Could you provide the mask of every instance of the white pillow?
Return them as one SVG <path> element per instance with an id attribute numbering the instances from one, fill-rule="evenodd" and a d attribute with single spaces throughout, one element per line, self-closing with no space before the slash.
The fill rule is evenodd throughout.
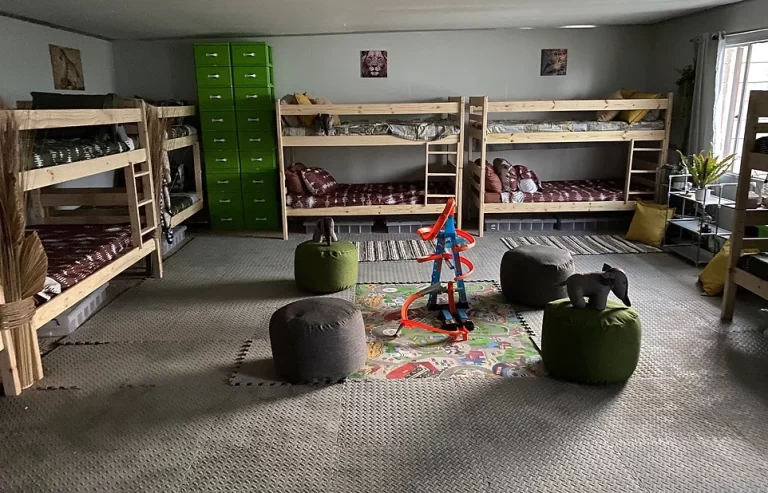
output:
<path id="1" fill-rule="evenodd" d="M 530 178 L 525 179 L 521 179 L 519 182 L 519 191 L 526 193 L 534 193 L 538 191 L 538 188 L 534 180 Z"/>

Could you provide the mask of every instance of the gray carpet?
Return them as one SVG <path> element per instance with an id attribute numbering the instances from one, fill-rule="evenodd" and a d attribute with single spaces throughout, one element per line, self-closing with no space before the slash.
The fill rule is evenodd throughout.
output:
<path id="1" fill-rule="evenodd" d="M 166 263 L 166 279 L 146 281 L 124 293 L 42 359 L 48 375 L 38 390 L 0 400 L 0 487 L 3 492 L 70 491 L 241 491 L 326 492 L 367 491 L 764 491 L 768 468 L 768 339 L 761 334 L 768 325 L 763 302 L 748 294 L 740 296 L 734 324 L 719 323 L 719 300 L 702 297 L 694 283 L 698 271 L 669 254 L 577 256 L 577 271 L 598 270 L 604 262 L 625 268 L 630 276 L 630 295 L 642 318 L 644 330 L 641 360 L 636 375 L 624 386 L 585 387 L 545 378 L 485 380 L 354 382 L 330 386 L 231 385 L 230 378 L 245 353 L 259 355 L 250 365 L 268 365 L 267 321 L 276 307 L 305 296 L 292 285 L 292 248 L 307 236 L 293 234 L 291 240 L 205 235 L 194 239 Z M 429 278 L 431 266 L 410 262 L 360 263 L 360 282 L 410 282 Z M 498 279 L 499 260 L 507 248 L 499 241 L 503 234 L 486 235 L 467 255 L 478 268 L 472 279 Z M 534 331 L 540 335 L 541 312 L 518 307 Z M 345 235 L 349 240 L 412 239 L 412 235 Z M 352 299 L 351 289 L 335 296 Z"/>

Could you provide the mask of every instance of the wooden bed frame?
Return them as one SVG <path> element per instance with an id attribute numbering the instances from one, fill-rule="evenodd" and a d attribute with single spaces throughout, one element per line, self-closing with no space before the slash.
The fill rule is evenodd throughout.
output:
<path id="1" fill-rule="evenodd" d="M 440 214 L 444 207 L 444 199 L 455 197 L 457 205 L 457 227 L 461 227 L 461 214 L 465 104 L 465 97 L 454 97 L 445 102 L 422 103 L 364 104 L 296 105 L 282 105 L 277 100 L 276 111 L 280 181 L 279 191 L 281 196 L 283 238 L 288 239 L 288 217 L 325 216 L 396 215 L 431 214 Z M 424 148 L 425 162 L 425 204 L 418 204 L 337 207 L 308 209 L 287 207 L 285 181 L 285 150 L 294 147 L 310 147 L 315 146 L 333 147 L 360 146 L 420 146 Z M 389 135 L 357 136 L 283 136 L 282 115 L 313 115 L 326 114 L 342 116 L 359 115 L 423 115 L 434 114 L 455 115 L 455 122 L 459 125 L 460 134 L 434 141 L 413 141 Z M 429 179 L 445 176 L 454 182 L 454 194 L 429 194 L 427 190 Z M 443 156 L 451 172 L 437 172 L 430 170 L 429 159 L 433 156 Z M 429 203 L 429 199 L 443 199 L 441 203 Z M 455 164 L 448 161 L 449 156 L 455 156 Z"/>
<path id="2" fill-rule="evenodd" d="M 504 213 L 528 213 L 632 210 L 636 204 L 631 196 L 655 195 L 655 192 L 631 190 L 631 183 L 649 186 L 656 190 L 658 169 L 666 162 L 671 124 L 673 96 L 670 92 L 665 99 L 584 100 L 513 101 L 489 102 L 487 97 L 470 97 L 469 124 L 467 132 L 469 137 L 468 164 L 472 174 L 478 177 L 479 183 L 472 177 L 469 181 L 472 188 L 469 193 L 471 204 L 477 208 L 479 219 L 478 234 L 483 237 L 485 214 Z M 485 203 L 485 170 L 474 163 L 472 145 L 478 141 L 481 163 L 485 163 L 487 158 L 487 146 L 495 144 L 530 144 L 596 142 L 629 142 L 623 201 L 569 202 L 501 203 Z M 561 132 L 488 133 L 489 113 L 571 112 L 634 109 L 652 109 L 664 110 L 665 129 L 661 130 Z M 660 142 L 658 146 L 635 146 L 641 142 Z M 638 158 L 637 154 L 651 157 L 647 159 Z M 472 123 L 479 123 L 482 128 L 475 128 Z"/>
<path id="3" fill-rule="evenodd" d="M 768 300 L 768 281 L 742 269 L 737 266 L 742 250 L 750 248 L 768 249 L 768 238 L 745 238 L 745 227 L 768 224 L 768 208 L 763 207 L 752 209 L 747 208 L 748 197 L 753 170 L 768 172 L 768 154 L 754 152 L 758 134 L 768 134 L 768 123 L 760 123 L 760 119 L 768 118 L 768 91 L 752 91 L 750 95 L 739 175 L 735 209 L 735 220 L 730 239 L 730 249 L 726 281 L 721 310 L 721 318 L 725 321 L 732 321 L 738 285 L 743 287 L 767 300 Z"/>
<path id="4" fill-rule="evenodd" d="M 131 226 L 134 247 L 90 276 L 37 308 L 33 318 L 33 326 L 36 330 L 66 310 L 74 306 L 98 288 L 137 262 L 147 257 L 151 257 L 151 270 L 154 277 L 162 277 L 162 261 L 151 164 L 147 150 L 148 142 L 145 112 L 143 108 L 100 110 L 15 110 L 14 114 L 21 130 L 26 131 L 96 125 L 135 124 L 141 148 L 113 155 L 67 164 L 24 171 L 24 190 L 30 192 L 68 181 L 123 168 L 127 187 L 119 191 L 112 189 L 90 189 L 89 193 L 82 193 L 82 189 L 54 189 L 52 194 L 40 194 L 40 200 L 30 202 L 41 211 L 43 205 L 58 205 L 123 206 L 128 212 L 109 209 L 102 212 L 103 216 L 92 214 L 96 208 L 78 214 L 77 210 L 64 217 L 42 215 L 30 224 L 96 224 L 128 222 Z M 16 361 L 13 352 L 13 335 L 8 331 L 1 331 L 0 370 L 6 395 L 18 395 L 21 391 L 16 371 Z M 0 289 L 0 303 L 5 302 Z M 42 366 L 38 374 L 42 376 Z"/>

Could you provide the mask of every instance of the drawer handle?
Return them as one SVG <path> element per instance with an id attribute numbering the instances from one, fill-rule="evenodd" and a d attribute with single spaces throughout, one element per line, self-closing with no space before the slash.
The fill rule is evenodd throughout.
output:
<path id="1" fill-rule="evenodd" d="M 216 158 L 215 161 L 218 162 L 227 162 L 227 158 Z"/>
<path id="2" fill-rule="evenodd" d="M 246 94 L 246 99 L 257 99 L 258 97 L 258 95 L 256 94 L 248 94 L 247 96 Z"/>
<path id="3" fill-rule="evenodd" d="M 250 122 L 259 122 L 260 120 L 260 118 L 248 118 L 247 121 Z"/>
<path id="4" fill-rule="evenodd" d="M 217 184 L 228 184 L 230 183 L 229 180 L 219 180 L 218 179 Z"/>
<path id="5" fill-rule="evenodd" d="M 226 139 L 224 138 L 215 138 L 214 137 L 213 142 L 226 142 Z"/>
<path id="6" fill-rule="evenodd" d="M 248 57 L 255 57 L 255 53 L 253 52 L 249 53 L 243 53 L 243 56 Z"/>
<path id="7" fill-rule="evenodd" d="M 266 200 L 264 199 L 254 199 L 254 203 L 265 203 Z"/>
<path id="8" fill-rule="evenodd" d="M 220 78 L 220 75 L 218 74 L 208 74 L 207 77 L 210 78 L 216 79 Z"/>
<path id="9" fill-rule="evenodd" d="M 252 183 L 255 184 L 263 184 L 264 182 L 264 180 L 252 180 Z"/>
<path id="10" fill-rule="evenodd" d="M 251 158 L 251 161 L 254 162 L 254 161 L 258 162 L 262 162 L 263 160 L 263 158 L 259 157 L 261 158 Z"/>
<path id="11" fill-rule="evenodd" d="M 220 221 L 225 222 L 229 222 L 233 221 L 233 218 L 221 218 Z"/>
<path id="12" fill-rule="evenodd" d="M 224 119 L 222 118 L 214 118 L 210 120 L 212 121 L 210 122 L 217 123 L 224 122 Z"/>
<path id="13" fill-rule="evenodd" d="M 222 99 L 222 96 L 220 95 L 209 95 L 209 99 Z"/>
<path id="14" fill-rule="evenodd" d="M 250 138 L 249 141 L 252 142 L 261 142 L 262 139 L 260 138 Z"/>
<path id="15" fill-rule="evenodd" d="M 268 219 L 266 218 L 254 218 L 255 221 L 265 221 Z"/>
<path id="16" fill-rule="evenodd" d="M 206 53 L 205 56 L 208 57 L 217 57 L 219 56 L 218 53 L 214 52 L 215 53 Z"/>
<path id="17" fill-rule="evenodd" d="M 257 78 L 257 74 L 253 73 L 255 74 L 245 74 L 244 77 L 247 78 Z"/>
<path id="18" fill-rule="evenodd" d="M 220 198 L 219 203 L 230 203 L 231 201 L 231 199 L 221 199 Z"/>

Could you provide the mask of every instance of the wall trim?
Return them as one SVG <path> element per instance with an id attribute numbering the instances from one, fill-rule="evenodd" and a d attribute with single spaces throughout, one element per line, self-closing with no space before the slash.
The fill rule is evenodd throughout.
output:
<path id="1" fill-rule="evenodd" d="M 69 28 L 56 24 L 27 17 L 0 11 L 0 17 L 6 17 L 12 19 L 30 23 L 54 29 L 72 33 L 84 36 L 111 42 L 115 40 L 114 39 L 74 29 Z"/>

